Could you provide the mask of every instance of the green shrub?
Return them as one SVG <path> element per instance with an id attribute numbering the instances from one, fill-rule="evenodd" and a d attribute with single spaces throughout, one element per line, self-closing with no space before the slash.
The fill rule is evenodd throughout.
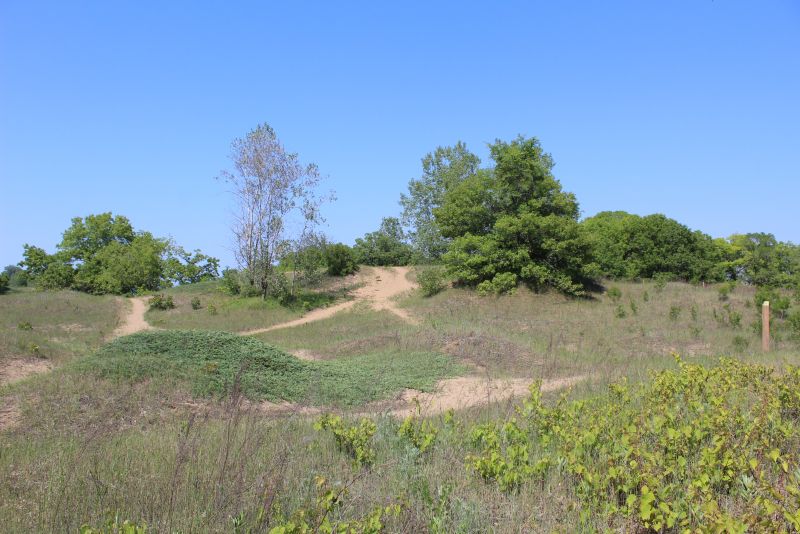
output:
<path id="1" fill-rule="evenodd" d="M 625 310 L 622 305 L 617 305 L 616 309 L 615 310 L 615 317 L 621 319 L 622 319 L 628 316 Z"/>
<path id="2" fill-rule="evenodd" d="M 171 295 L 157 294 L 159 295 L 155 295 L 149 299 L 149 304 L 150 310 L 165 310 L 174 309 L 175 305 L 173 299 Z"/>
<path id="3" fill-rule="evenodd" d="M 376 424 L 368 418 L 362 418 L 358 425 L 350 426 L 346 425 L 340 416 L 325 413 L 315 424 L 316 430 L 328 430 L 333 434 L 338 449 L 350 456 L 355 467 L 370 466 L 375 462 L 376 454 L 371 444 L 372 438 L 376 430 Z"/>
<path id="4" fill-rule="evenodd" d="M 736 287 L 736 281 L 730 281 L 722 284 L 718 289 L 718 299 L 723 302 L 728 300 L 730 295 Z"/>
<path id="5" fill-rule="evenodd" d="M 649 302 L 650 298 L 649 292 L 646 289 L 643 293 L 643 301 L 645 302 Z"/>
<path id="6" fill-rule="evenodd" d="M 201 305 L 201 301 L 199 297 L 193 297 L 191 300 L 191 306 L 193 310 L 198 310 L 202 307 Z"/>
<path id="7" fill-rule="evenodd" d="M 622 296 L 622 293 L 619 287 L 613 286 L 605 292 L 609 298 L 615 303 L 619 302 Z"/>
<path id="8" fill-rule="evenodd" d="M 358 271 L 358 266 L 356 262 L 354 253 L 350 246 L 340 243 L 329 245 L 325 248 L 325 262 L 328 274 L 332 276 L 344 276 L 352 274 Z"/>
<path id="9" fill-rule="evenodd" d="M 5 273 L 1 273 L 3 274 L 0 274 L 0 294 L 7 292 L 9 288 L 9 278 Z"/>
<path id="10" fill-rule="evenodd" d="M 632 315 L 634 315 L 634 316 L 638 315 L 638 306 L 635 301 L 632 298 L 629 303 Z"/>
<path id="11" fill-rule="evenodd" d="M 738 335 L 733 338 L 732 343 L 732 347 L 734 351 L 739 353 L 743 352 L 748 348 L 749 344 L 749 340 L 742 336 Z"/>
<path id="12" fill-rule="evenodd" d="M 207 312 L 211 315 L 215 315 L 217 314 L 217 310 L 216 306 L 212 303 L 211 303 L 207 305 Z"/>
<path id="13" fill-rule="evenodd" d="M 682 307 L 674 305 L 670 307 L 669 316 L 670 320 L 675 321 L 677 321 L 682 311 Z"/>
<path id="14" fill-rule="evenodd" d="M 477 285 L 477 292 L 482 295 L 494 294 L 501 295 L 499 294 L 513 293 L 517 286 L 518 280 L 517 274 L 507 272 L 496 274 L 491 281 L 487 280 Z"/>
<path id="15" fill-rule="evenodd" d="M 28 321 L 23 321 L 25 322 L 19 322 L 17 326 L 18 330 L 26 331 L 30 331 L 34 329 L 33 328 L 32 324 Z"/>
<path id="16" fill-rule="evenodd" d="M 656 273 L 653 277 L 654 284 L 657 291 L 660 292 L 666 287 L 666 284 L 674 279 L 674 275 L 670 273 Z"/>
<path id="17" fill-rule="evenodd" d="M 226 269 L 222 271 L 221 286 L 223 291 L 231 295 L 239 295 L 241 291 L 241 279 L 239 271 L 232 269 Z"/>
<path id="18" fill-rule="evenodd" d="M 420 287 L 423 296 L 428 297 L 435 295 L 444 290 L 447 286 L 446 274 L 443 268 L 437 267 L 430 267 L 420 271 L 417 276 L 417 281 Z"/>

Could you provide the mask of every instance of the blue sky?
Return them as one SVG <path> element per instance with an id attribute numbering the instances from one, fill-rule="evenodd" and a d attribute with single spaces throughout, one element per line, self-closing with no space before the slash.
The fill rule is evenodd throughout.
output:
<path id="1" fill-rule="evenodd" d="M 410 179 L 420 174 L 420 159 L 437 146 L 463 141 L 487 163 L 486 144 L 497 138 L 510 139 L 519 134 L 537 136 L 556 161 L 555 173 L 567 190 L 576 192 L 584 215 L 621 208 L 639 214 L 661 212 L 714 236 L 765 230 L 784 240 L 800 242 L 800 3 L 795 1 L 684 1 L 662 2 L 418 2 L 152 2 L 1 2 L 0 16 L 0 264 L 16 263 L 26 241 L 52 250 L 72 217 L 107 211 L 127 215 L 137 228 L 174 238 L 187 248 L 201 248 L 231 265 L 229 224 L 232 205 L 223 185 L 213 178 L 228 166 L 229 143 L 263 121 L 273 126 L 287 148 L 318 164 L 339 200 L 326 209 L 328 235 L 345 243 L 377 227 L 382 217 L 399 214 L 398 198 Z"/>

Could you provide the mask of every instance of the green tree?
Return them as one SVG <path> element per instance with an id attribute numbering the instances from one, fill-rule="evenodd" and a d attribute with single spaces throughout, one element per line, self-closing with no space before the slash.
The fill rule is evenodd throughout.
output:
<path id="1" fill-rule="evenodd" d="M 591 260 L 591 246 L 578 223 L 578 205 L 573 194 L 562 191 L 560 183 L 552 175 L 553 160 L 542 148 L 538 139 L 519 137 L 510 143 L 498 140 L 489 147 L 494 164 L 493 170 L 480 172 L 464 180 L 446 193 L 441 207 L 433 210 L 443 235 L 453 241 L 443 259 L 450 273 L 458 282 L 476 287 L 482 291 L 504 292 L 511 290 L 519 280 L 537 289 L 552 287 L 570 295 L 583 295 L 597 272 L 596 265 Z"/>
<path id="2" fill-rule="evenodd" d="M 2 294 L 8 291 L 9 287 L 9 276 L 4 272 L 0 274 L 0 294 Z"/>
<path id="3" fill-rule="evenodd" d="M 141 290 L 156 290 L 170 283 L 165 276 L 163 257 L 169 246 L 166 240 L 154 238 L 148 231 L 138 234 L 128 245 L 115 241 L 110 242 L 88 259 L 77 271 L 74 284 L 76 289 L 97 294 L 111 293 L 116 294 L 125 294 Z"/>
<path id="4" fill-rule="evenodd" d="M 90 258 L 106 246 L 114 242 L 126 245 L 131 243 L 135 237 L 135 233 L 129 220 L 123 216 L 115 216 L 109 212 L 96 215 L 89 215 L 84 218 L 78 217 L 72 219 L 72 224 L 63 234 L 62 240 L 58 247 L 68 261 L 83 261 Z"/>
<path id="5" fill-rule="evenodd" d="M 4 268 L 3 272 L 9 280 L 9 286 L 14 287 L 22 287 L 27 286 L 27 275 L 26 271 L 19 266 L 15 265 L 9 265 Z"/>
<path id="6" fill-rule="evenodd" d="M 451 147 L 439 147 L 433 152 L 426 155 L 422 161 L 422 176 L 418 179 L 412 179 L 408 186 L 408 194 L 401 195 L 400 203 L 403 208 L 402 221 L 410 229 L 408 237 L 416 253 L 420 258 L 428 261 L 440 258 L 447 250 L 448 240 L 442 235 L 435 218 L 433 211 L 441 205 L 446 192 L 477 172 L 481 160 L 468 150 L 465 144 L 460 141 Z"/>
<path id="7" fill-rule="evenodd" d="M 408 265 L 413 259 L 413 249 L 406 241 L 400 220 L 393 217 L 383 219 L 379 230 L 367 234 L 362 238 L 358 238 L 353 249 L 357 263 L 374 266 L 397 266 Z"/>
<path id="8" fill-rule="evenodd" d="M 175 284 L 188 284 L 213 279 L 219 276 L 219 260 L 204 254 L 199 250 L 189 252 L 180 246 L 170 242 L 165 251 L 164 266 L 164 278 Z"/>

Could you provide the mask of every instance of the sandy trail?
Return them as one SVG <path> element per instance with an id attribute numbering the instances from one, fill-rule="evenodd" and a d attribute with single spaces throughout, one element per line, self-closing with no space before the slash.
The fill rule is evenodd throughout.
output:
<path id="1" fill-rule="evenodd" d="M 329 307 L 313 310 L 301 318 L 268 327 L 240 332 L 241 335 L 252 335 L 264 333 L 279 329 L 301 326 L 313 322 L 329 318 L 341 311 L 351 308 L 360 302 L 366 302 L 375 310 L 387 310 L 410 322 L 416 322 L 407 311 L 397 306 L 393 299 L 397 296 L 414 289 L 416 285 L 408 280 L 406 276 L 410 269 L 406 267 L 396 267 L 390 268 L 374 267 L 360 275 L 364 285 L 353 292 L 355 299 Z"/>
<path id="2" fill-rule="evenodd" d="M 529 378 L 503 379 L 492 379 L 476 376 L 467 376 L 438 381 L 435 391 L 427 393 L 409 389 L 403 392 L 399 402 L 404 405 L 389 412 L 398 417 L 406 417 L 417 413 L 417 401 L 421 416 L 441 414 L 449 410 L 460 410 L 526 396 L 530 394 L 529 387 L 533 381 Z M 543 393 L 568 388 L 586 379 L 585 375 L 574 376 L 542 381 L 541 389 Z"/>
<path id="3" fill-rule="evenodd" d="M 147 303 L 148 297 L 136 297 L 125 300 L 131 303 L 131 308 L 123 317 L 122 324 L 112 333 L 111 338 L 115 338 L 133 334 L 144 330 L 153 329 L 145 319 L 145 313 L 147 310 Z"/>

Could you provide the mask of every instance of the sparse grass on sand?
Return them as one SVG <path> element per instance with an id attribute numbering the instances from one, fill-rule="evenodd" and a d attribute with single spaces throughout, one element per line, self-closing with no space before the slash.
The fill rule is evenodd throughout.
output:
<path id="1" fill-rule="evenodd" d="M 213 281 L 171 288 L 162 292 L 172 296 L 176 307 L 170 310 L 149 310 L 145 317 L 151 325 L 158 328 L 175 329 L 197 329 L 235 332 L 267 327 L 302 317 L 303 313 L 312 309 L 327 306 L 338 300 L 347 298 L 347 294 L 356 285 L 354 279 L 348 279 L 348 284 L 335 285 L 326 279 L 316 291 L 302 291 L 289 306 L 282 305 L 274 298 L 263 299 L 257 296 L 245 298 L 227 294 L 222 290 L 220 282 Z M 200 309 L 193 309 L 191 303 L 193 299 L 200 299 Z"/>
<path id="2" fill-rule="evenodd" d="M 16 289 L 0 297 L 0 365 L 5 361 L 34 358 L 44 358 L 56 364 L 90 352 L 102 344 L 118 325 L 122 308 L 122 299 L 108 296 L 100 297 L 72 291 L 44 292 L 27 289 Z"/>

